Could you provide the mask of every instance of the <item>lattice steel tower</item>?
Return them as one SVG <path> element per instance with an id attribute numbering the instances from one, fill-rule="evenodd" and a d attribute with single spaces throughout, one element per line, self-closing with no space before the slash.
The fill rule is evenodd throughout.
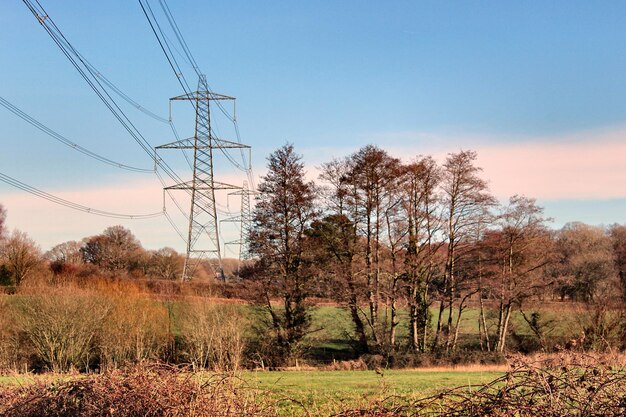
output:
<path id="1" fill-rule="evenodd" d="M 219 182 L 214 180 L 213 157 L 213 149 L 249 148 L 249 146 L 214 137 L 211 128 L 211 101 L 226 100 L 234 100 L 236 98 L 210 92 L 205 75 L 200 75 L 197 91 L 171 98 L 171 102 L 184 100 L 193 102 L 196 110 L 195 121 L 195 136 L 157 147 L 156 149 L 193 149 L 194 154 L 193 163 L 193 180 L 176 184 L 164 189 L 169 190 L 187 190 L 191 195 L 191 206 L 189 220 L 186 256 L 183 271 L 182 280 L 190 280 L 196 269 L 204 259 L 211 260 L 217 260 L 218 268 L 216 274 L 219 278 L 224 279 L 219 237 L 218 218 L 215 197 L 215 190 L 241 190 L 241 187 Z"/>
<path id="2" fill-rule="evenodd" d="M 250 196 L 256 193 L 248 188 L 248 182 L 244 180 L 242 189 L 228 194 L 229 195 L 241 196 L 241 204 L 239 217 L 237 216 L 225 219 L 222 221 L 229 222 L 235 222 L 240 223 L 240 237 L 236 240 L 226 242 L 226 245 L 238 245 L 239 249 L 238 257 L 239 261 L 251 258 L 250 257 L 249 248 L 249 235 L 252 219 L 250 201 Z"/>

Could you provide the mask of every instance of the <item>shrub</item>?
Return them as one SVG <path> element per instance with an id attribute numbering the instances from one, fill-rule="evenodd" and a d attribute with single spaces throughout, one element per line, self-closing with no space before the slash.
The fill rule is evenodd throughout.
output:
<path id="1" fill-rule="evenodd" d="M 210 299 L 197 297 L 189 297 L 181 303 L 178 322 L 180 329 L 180 335 L 184 344 L 183 349 L 184 355 L 194 369 L 210 369 L 226 371 L 238 369 L 241 365 L 244 348 L 243 331 L 246 324 L 246 320 L 238 307 L 231 305 L 219 305 L 212 303 Z"/>
<path id="2" fill-rule="evenodd" d="M 19 348 L 19 338 L 16 329 L 16 323 L 14 319 L 14 313 L 8 302 L 8 297 L 0 295 L 0 371 L 13 370 L 17 370 L 22 369 L 23 362 L 21 352 Z"/>
<path id="3" fill-rule="evenodd" d="M 15 320 L 21 334 L 34 355 L 43 362 L 47 369 L 57 372 L 66 372 L 72 369 L 88 369 L 93 355 L 96 338 L 101 330 L 105 319 L 110 310 L 104 297 L 80 290 L 67 288 L 63 289 L 47 288 L 47 294 L 26 294 L 15 300 Z"/>
<path id="4" fill-rule="evenodd" d="M 168 339 L 168 313 L 163 304 L 133 293 L 108 297 L 109 305 L 111 310 L 103 324 L 99 340 L 100 359 L 103 368 L 110 368 L 139 363 L 145 361 L 154 361 L 158 359 L 162 350 L 166 347 Z"/>

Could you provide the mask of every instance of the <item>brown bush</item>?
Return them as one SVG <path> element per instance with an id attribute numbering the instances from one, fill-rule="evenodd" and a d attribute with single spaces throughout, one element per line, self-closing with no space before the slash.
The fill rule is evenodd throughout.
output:
<path id="1" fill-rule="evenodd" d="M 184 345 L 184 355 L 194 369 L 209 369 L 225 371 L 238 369 L 241 365 L 245 345 L 243 335 L 247 320 L 243 315 L 240 308 L 235 305 L 219 305 L 204 297 L 188 297 L 181 303 L 178 321 L 180 332 Z"/>
<path id="2" fill-rule="evenodd" d="M 24 293 L 14 300 L 13 307 L 15 324 L 28 349 L 50 370 L 57 372 L 66 372 L 72 369 L 88 369 L 93 356 L 96 339 L 102 328 L 105 319 L 110 310 L 105 297 L 74 288 L 52 288 L 48 287 L 45 293 L 39 292 Z"/>
<path id="3" fill-rule="evenodd" d="M 360 358 L 355 360 L 334 361 L 320 369 L 331 371 L 362 370 L 367 370 L 368 368 L 366 363 Z"/>
<path id="4" fill-rule="evenodd" d="M 128 417 L 147 416 L 162 417 L 275 416 L 276 412 L 272 404 L 258 398 L 254 390 L 246 388 L 237 378 L 221 376 L 203 380 L 197 376 L 167 367 L 136 367 L 124 372 L 116 370 L 97 375 L 91 375 L 66 381 L 59 381 L 51 384 L 39 383 L 19 388 L 0 388 L 0 415 L 7 417 L 64 417 L 68 416 L 97 417 L 105 416 Z"/>
<path id="5" fill-rule="evenodd" d="M 9 370 L 14 371 L 23 369 L 24 365 L 23 357 L 20 353 L 19 344 L 19 338 L 16 329 L 16 323 L 14 319 L 14 313 L 8 302 L 9 297 L 5 296 L 0 296 L 0 372 Z"/>
<path id="6" fill-rule="evenodd" d="M 98 343 L 100 352 L 101 366 L 105 368 L 114 368 L 149 361 L 155 361 L 160 357 L 160 353 L 167 347 L 169 333 L 168 324 L 169 317 L 167 309 L 159 302 L 131 292 L 122 294 L 108 296 L 110 312 L 103 324 Z"/>

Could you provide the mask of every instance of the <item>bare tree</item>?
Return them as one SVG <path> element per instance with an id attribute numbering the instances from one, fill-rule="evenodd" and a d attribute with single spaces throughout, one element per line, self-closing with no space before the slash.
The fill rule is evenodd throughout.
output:
<path id="1" fill-rule="evenodd" d="M 496 245 L 494 253 L 500 273 L 496 274 L 492 288 L 497 289 L 497 296 L 499 304 L 495 348 L 499 352 L 504 352 L 512 309 L 514 306 L 521 307 L 524 300 L 534 295 L 542 288 L 550 284 L 544 280 L 544 267 L 552 260 L 551 237 L 546 227 L 547 219 L 543 217 L 543 209 L 537 205 L 534 199 L 516 195 L 510 198 L 509 203 L 502 211 L 498 219 L 499 228 L 495 234 Z"/>
<path id="2" fill-rule="evenodd" d="M 139 363 L 143 361 L 154 361 L 159 359 L 168 341 L 168 312 L 165 304 L 158 303 L 142 294 L 134 286 L 122 284 L 120 293 L 106 297 L 108 312 L 102 324 L 102 328 L 97 341 L 97 346 L 102 368 L 114 368 Z"/>
<path id="3" fill-rule="evenodd" d="M 559 258 L 558 274 L 563 280 L 560 290 L 563 294 L 577 300 L 588 302 L 594 299 L 596 290 L 601 283 L 611 278 L 616 274 L 614 260 L 613 243 L 609 237 L 602 228 L 577 222 L 566 224 L 558 234 L 556 245 Z"/>
<path id="4" fill-rule="evenodd" d="M 54 291 L 50 290 L 47 294 L 26 294 L 16 301 L 17 314 L 21 330 L 39 359 L 43 361 L 50 370 L 57 372 L 66 372 L 72 369 L 88 369 L 91 360 L 95 351 L 96 338 L 100 330 L 109 309 L 106 301 L 103 297 L 76 290 L 63 289 Z"/>
<path id="5" fill-rule="evenodd" d="M 83 257 L 81 250 L 83 246 L 83 242 L 75 241 L 68 241 L 57 245 L 44 254 L 44 258 L 49 262 L 49 266 L 51 270 L 56 276 L 73 274 L 79 270 L 80 265 L 84 264 Z"/>
<path id="6" fill-rule="evenodd" d="M 322 272 L 331 272 L 335 280 L 333 295 L 338 302 L 346 302 L 353 322 L 357 341 L 356 350 L 360 353 L 369 353 L 368 338 L 367 337 L 359 303 L 362 290 L 362 285 L 358 277 L 359 266 L 357 256 L 359 249 L 359 237 L 357 231 L 358 208 L 356 204 L 358 198 L 355 185 L 349 178 L 351 168 L 350 159 L 332 161 L 322 165 L 322 172 L 319 177 L 326 184 L 322 188 L 322 194 L 325 198 L 328 215 L 321 220 L 313 223 L 311 235 L 316 241 L 314 246 L 319 249 L 318 258 L 319 263 L 326 266 Z"/>
<path id="7" fill-rule="evenodd" d="M 437 234 L 441 229 L 441 201 L 437 188 L 441 179 L 441 171 L 434 160 L 430 157 L 424 157 L 406 166 L 403 178 L 403 188 L 406 195 L 403 204 L 404 212 L 407 220 L 408 238 L 405 260 L 405 276 L 408 299 L 410 342 L 412 349 L 417 352 L 425 352 L 430 323 L 430 317 L 429 308 L 431 304 L 429 289 L 431 280 L 438 272 L 437 254 L 442 245 L 441 239 L 437 239 Z"/>
<path id="8" fill-rule="evenodd" d="M 68 241 L 54 246 L 54 247 L 45 253 L 44 257 L 50 262 L 64 264 L 79 264 L 83 262 L 83 257 L 80 249 L 83 247 L 83 242 L 77 241 Z"/>
<path id="9" fill-rule="evenodd" d="M 487 184 L 479 175 L 482 169 L 474 165 L 477 155 L 475 151 L 461 151 L 457 153 L 449 154 L 443 166 L 442 187 L 444 198 L 446 217 L 444 232 L 447 242 L 447 251 L 444 281 L 444 295 L 440 303 L 435 340 L 433 344 L 437 344 L 442 328 L 446 336 L 445 347 L 446 351 L 453 349 L 454 317 L 453 307 L 457 294 L 457 272 L 456 263 L 466 247 L 466 240 L 471 232 L 471 228 L 480 221 L 485 211 L 485 207 L 495 203 L 495 199 L 489 194 Z M 443 313 L 447 306 L 448 314 L 445 326 L 443 326 Z"/>
<path id="10" fill-rule="evenodd" d="M 619 278 L 622 298 L 626 305 L 626 225 L 613 224 L 609 229 L 609 233 L 612 241 L 615 264 L 615 267 Z"/>
<path id="11" fill-rule="evenodd" d="M 397 327 L 400 323 L 399 318 L 398 303 L 400 296 L 400 285 L 401 285 L 403 257 L 405 253 L 406 240 L 408 233 L 408 224 L 403 212 L 402 207 L 405 197 L 400 186 L 402 180 L 401 171 L 395 171 L 395 180 L 388 186 L 387 199 L 387 203 L 384 209 L 384 218 L 386 234 L 387 252 L 390 264 L 387 272 L 388 278 L 386 281 L 386 305 L 390 310 L 388 328 L 388 350 L 390 355 L 395 354 L 396 344 L 396 335 Z"/>
<path id="12" fill-rule="evenodd" d="M 158 250 L 150 252 L 147 261 L 148 263 L 146 272 L 162 279 L 170 280 L 174 280 L 181 275 L 184 261 L 184 258 L 173 249 L 168 247 L 166 247 Z"/>
<path id="13" fill-rule="evenodd" d="M 0 245 L 0 254 L 6 266 L 11 273 L 13 281 L 16 286 L 20 285 L 24 279 L 40 265 L 42 261 L 41 251 L 35 242 L 26 235 L 28 234 L 16 230 L 11 234 L 7 240 Z"/>
<path id="14" fill-rule="evenodd" d="M 180 306 L 181 312 L 179 323 L 181 336 L 184 342 L 185 356 L 195 369 L 211 369 L 221 371 L 230 371 L 237 370 L 241 365 L 245 344 L 243 334 L 248 324 L 246 319 L 238 306 L 218 305 L 214 303 L 209 299 L 203 297 L 184 299 Z"/>
<path id="15" fill-rule="evenodd" d="M 0 203 L 0 241 L 4 238 L 5 234 L 6 211 L 2 205 Z"/>
<path id="16" fill-rule="evenodd" d="M 316 189 L 313 183 L 306 181 L 304 167 L 300 156 L 295 153 L 293 145 L 287 144 L 270 155 L 268 159 L 268 172 L 262 179 L 253 216 L 253 229 L 250 236 L 250 251 L 259 257 L 258 265 L 263 283 L 262 288 L 265 306 L 271 317 L 276 343 L 276 349 L 284 359 L 288 359 L 296 350 L 307 330 L 310 322 L 310 317 L 307 305 L 308 289 L 311 279 L 308 268 L 305 233 L 316 216 L 317 210 L 315 206 Z M 271 296 L 278 296 L 282 299 L 283 309 L 276 309 L 271 300 Z"/>
<path id="17" fill-rule="evenodd" d="M 580 223 L 568 223 L 558 234 L 556 245 L 559 261 L 556 269 L 557 275 L 561 280 L 560 292 L 562 297 L 566 297 L 583 302 L 581 309 L 576 316 L 580 326 L 581 334 L 585 337 L 584 346 L 597 350 L 609 350 L 623 347 L 626 330 L 626 317 L 620 279 L 619 229 L 614 228 L 607 233 L 605 229 Z"/>
<path id="18" fill-rule="evenodd" d="M 363 254 L 365 265 L 365 270 L 369 307 L 369 313 L 366 317 L 371 330 L 374 341 L 377 346 L 381 346 L 383 341 L 380 334 L 379 323 L 379 312 L 381 280 L 381 241 L 384 237 L 384 215 L 391 189 L 399 173 L 400 161 L 390 156 L 383 150 L 371 144 L 362 148 L 350 157 L 351 169 L 348 177 L 355 190 L 355 221 L 361 234 L 365 237 L 365 250 Z"/>

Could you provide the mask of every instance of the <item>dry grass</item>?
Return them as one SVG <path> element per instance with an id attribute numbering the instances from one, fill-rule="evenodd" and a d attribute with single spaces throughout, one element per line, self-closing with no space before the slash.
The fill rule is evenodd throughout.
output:
<path id="1" fill-rule="evenodd" d="M 405 369 L 403 369 L 407 371 L 424 372 L 506 372 L 511 369 L 509 365 L 505 364 L 468 364 L 466 365 L 436 366 L 424 367 Z"/>

